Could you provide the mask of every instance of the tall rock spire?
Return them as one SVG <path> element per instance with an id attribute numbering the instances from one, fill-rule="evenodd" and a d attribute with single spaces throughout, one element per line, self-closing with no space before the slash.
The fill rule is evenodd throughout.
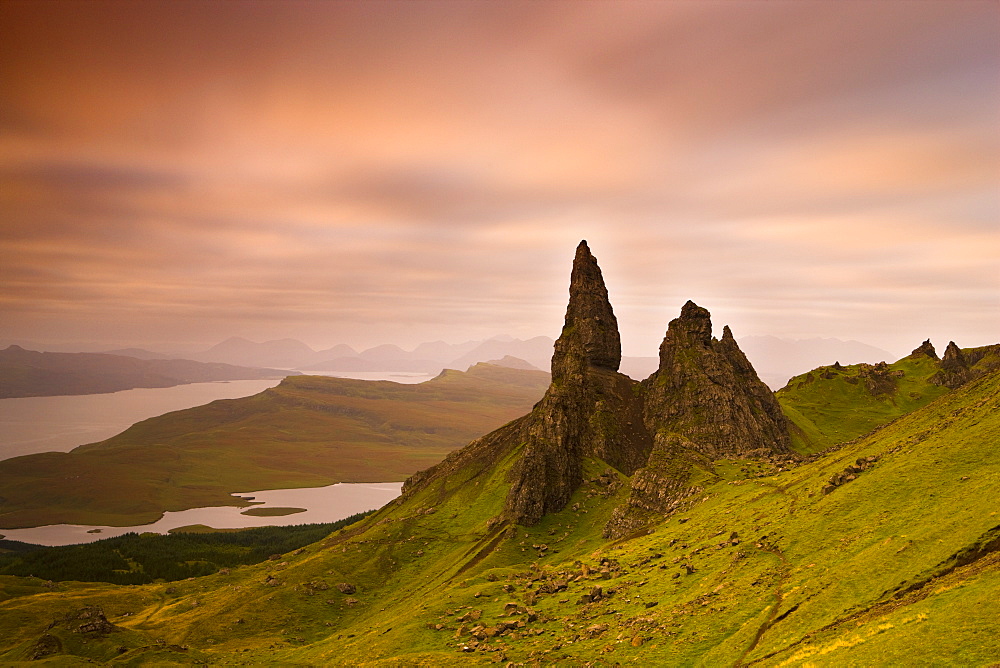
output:
<path id="1" fill-rule="evenodd" d="M 562 509 L 582 480 L 583 460 L 587 457 L 599 458 L 626 474 L 630 474 L 644 463 L 653 444 L 642 420 L 642 404 L 635 391 L 636 382 L 617 372 L 621 359 L 620 335 L 600 269 L 584 240 L 577 248 L 570 281 L 569 300 L 563 330 L 555 345 L 552 361 L 552 384 L 533 412 L 524 430 L 523 454 L 511 471 L 511 487 L 504 507 L 510 522 L 533 525 L 546 513 Z"/>
<path id="2" fill-rule="evenodd" d="M 617 371 L 621 361 L 621 347 L 617 321 L 610 303 L 601 271 L 586 242 L 582 240 L 576 249 L 569 289 L 569 299 L 562 333 L 556 342 L 552 362 L 552 374 L 554 379 L 560 379 L 567 374 L 577 372 L 585 365 Z"/>

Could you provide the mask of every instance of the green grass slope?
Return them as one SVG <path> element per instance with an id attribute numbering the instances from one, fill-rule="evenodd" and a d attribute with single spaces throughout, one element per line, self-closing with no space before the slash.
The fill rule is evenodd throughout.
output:
<path id="1" fill-rule="evenodd" d="M 503 505 L 508 473 L 520 447 L 501 448 L 489 436 L 446 460 L 451 472 L 324 540 L 280 559 L 174 584 L 121 587 L 0 577 L 0 662 L 11 663 L 37 657 L 63 666 L 75 660 L 118 664 L 207 662 L 231 665 L 472 665 L 502 662 L 578 665 L 907 665 L 991 665 L 1000 658 L 994 603 L 1000 591 L 1000 519 L 995 501 L 1000 490 L 1000 373 L 992 373 L 947 394 L 870 434 L 796 468 L 747 476 L 745 462 L 718 462 L 686 508 L 641 534 L 610 543 L 600 537 L 604 523 L 628 492 L 627 481 L 596 460 L 588 461 L 584 483 L 565 508 L 532 527 L 506 527 L 492 521 Z M 90 606 L 100 606 L 109 623 L 84 624 L 99 617 Z"/>
<path id="2" fill-rule="evenodd" d="M 219 401 L 145 420 L 107 441 L 79 447 L 68 453 L 42 453 L 0 461 L 0 527 L 13 528 L 54 523 L 100 524 L 124 526 L 153 522 L 165 511 L 212 505 L 239 505 L 229 492 L 245 490 L 315 486 L 344 482 L 398 481 L 441 460 L 447 453 L 527 412 L 543 393 L 549 381 L 546 373 L 479 364 L 466 372 L 446 371 L 431 381 L 414 385 L 310 376 L 287 377 L 280 385 L 248 398 Z"/>
<path id="3" fill-rule="evenodd" d="M 825 366 L 792 378 L 775 396 L 790 422 L 793 448 L 804 455 L 818 452 L 833 445 L 851 440 L 927 404 L 951 390 L 938 381 L 942 362 L 922 354 L 913 354 L 891 364 L 838 366 Z M 977 361 L 970 369 L 977 375 L 1000 366 L 1000 353 L 997 346 L 964 349 L 963 353 Z"/>

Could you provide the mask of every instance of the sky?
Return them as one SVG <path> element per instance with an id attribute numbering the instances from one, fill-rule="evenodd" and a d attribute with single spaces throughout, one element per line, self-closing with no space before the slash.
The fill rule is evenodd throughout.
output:
<path id="1" fill-rule="evenodd" d="M 586 238 L 602 267 L 628 355 L 654 355 L 667 325 L 688 298 L 711 310 L 717 332 L 728 323 L 736 336 L 855 339 L 904 355 L 929 336 L 941 350 L 949 339 L 964 347 L 1000 342 L 1000 4 L 992 1 L 766 2 L 503 2 L 262 2 L 2 1 L 0 9 L 0 342 L 202 349 L 233 335 L 257 340 L 295 337 L 316 348 L 480 339 L 503 333 L 520 338 L 560 333 L 575 245 Z"/>

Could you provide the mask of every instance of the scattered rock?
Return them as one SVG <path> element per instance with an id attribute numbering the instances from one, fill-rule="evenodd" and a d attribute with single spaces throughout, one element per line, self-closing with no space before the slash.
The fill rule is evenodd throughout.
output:
<path id="1" fill-rule="evenodd" d="M 44 633 L 35 644 L 29 655 L 29 660 L 38 660 L 50 655 L 58 653 L 62 651 L 62 646 L 58 638 L 48 633 Z"/>
<path id="2" fill-rule="evenodd" d="M 609 625 L 605 623 L 597 623 L 599 624 L 594 624 L 587 627 L 586 632 L 591 639 L 600 635 L 604 632 L 608 630 Z"/>

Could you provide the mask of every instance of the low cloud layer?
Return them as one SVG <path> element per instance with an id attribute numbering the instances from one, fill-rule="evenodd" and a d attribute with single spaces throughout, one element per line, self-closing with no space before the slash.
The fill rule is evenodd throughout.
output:
<path id="1" fill-rule="evenodd" d="M 296 336 L 313 345 L 396 343 L 559 333 L 573 247 L 586 237 L 603 266 L 628 354 L 653 354 L 666 324 L 692 298 L 741 335 L 854 338 L 903 354 L 927 337 L 971 346 L 995 342 L 1000 331 L 1000 116 L 1000 12 L 994 2 L 380 3 L 8 2 L 0 4 L 0 212 L 0 339 L 194 345 L 239 335 L 254 339 Z"/>

